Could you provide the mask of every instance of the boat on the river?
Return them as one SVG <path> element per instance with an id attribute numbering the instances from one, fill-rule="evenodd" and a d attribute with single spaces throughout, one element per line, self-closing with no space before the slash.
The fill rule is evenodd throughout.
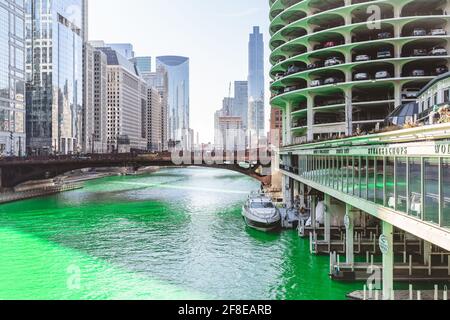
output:
<path id="1" fill-rule="evenodd" d="M 242 210 L 242 214 L 244 219 L 246 223 L 249 227 L 257 230 L 266 232 L 275 231 L 281 229 L 281 215 L 279 210 L 273 203 L 271 199 L 262 193 L 250 195 L 247 201 Z"/>

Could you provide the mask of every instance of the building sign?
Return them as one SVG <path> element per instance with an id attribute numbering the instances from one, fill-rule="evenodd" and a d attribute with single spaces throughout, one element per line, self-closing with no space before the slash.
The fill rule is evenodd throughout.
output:
<path id="1" fill-rule="evenodd" d="M 383 254 L 383 255 L 387 255 L 389 252 L 390 244 L 388 239 L 385 235 L 381 235 L 379 241 L 379 245 L 380 249 Z"/>
<path id="2" fill-rule="evenodd" d="M 298 155 L 333 156 L 333 155 L 340 156 L 361 156 L 384 157 L 395 157 L 418 156 L 450 156 L 450 141 L 443 141 L 441 142 L 427 142 L 411 143 L 387 145 L 382 145 L 360 146 L 336 148 L 320 149 L 313 149 L 299 150 L 294 154 Z"/>
<path id="3" fill-rule="evenodd" d="M 369 148 L 368 150 L 368 154 L 370 155 L 383 156 L 407 156 L 408 154 L 408 148 L 406 147 L 375 147 L 373 148 Z"/>

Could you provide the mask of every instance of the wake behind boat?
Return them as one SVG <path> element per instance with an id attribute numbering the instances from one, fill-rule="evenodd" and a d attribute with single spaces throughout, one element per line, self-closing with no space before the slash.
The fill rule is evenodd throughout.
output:
<path id="1" fill-rule="evenodd" d="M 279 211 L 272 202 L 270 198 L 263 194 L 252 194 L 248 199 L 242 210 L 242 214 L 247 225 L 251 228 L 261 231 L 268 232 L 276 230 L 281 229 L 281 215 Z"/>

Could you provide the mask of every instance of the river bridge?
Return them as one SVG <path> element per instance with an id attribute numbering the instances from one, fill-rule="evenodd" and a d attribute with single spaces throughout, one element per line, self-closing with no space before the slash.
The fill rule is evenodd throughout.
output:
<path id="1" fill-rule="evenodd" d="M 209 152 L 202 151 L 196 152 L 169 152 L 147 153 L 138 152 L 126 153 L 78 155 L 44 156 L 37 156 L 22 158 L 13 157 L 0 159 L 1 189 L 12 188 L 22 183 L 29 181 L 54 178 L 62 174 L 75 170 L 89 168 L 122 167 L 131 167 L 137 169 L 143 167 L 187 167 L 191 166 L 231 170 L 251 177 L 268 186 L 271 180 L 270 175 L 264 175 L 261 169 L 270 167 L 271 152 L 263 149 L 256 149 L 239 152 L 213 151 Z"/>

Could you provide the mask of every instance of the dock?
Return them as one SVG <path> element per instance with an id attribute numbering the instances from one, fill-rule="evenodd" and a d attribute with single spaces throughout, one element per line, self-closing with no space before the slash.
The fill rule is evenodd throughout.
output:
<path id="1" fill-rule="evenodd" d="M 401 290 L 397 291 L 394 291 L 389 299 L 389 300 L 404 301 L 422 300 L 425 301 L 448 301 L 448 291 L 442 290 L 437 292 L 432 290 L 411 292 L 407 290 Z M 363 291 L 355 291 L 347 295 L 348 300 L 365 301 L 374 301 L 382 299 L 382 293 L 379 291 L 374 291 L 371 293 L 368 291 L 361 290 Z"/>

